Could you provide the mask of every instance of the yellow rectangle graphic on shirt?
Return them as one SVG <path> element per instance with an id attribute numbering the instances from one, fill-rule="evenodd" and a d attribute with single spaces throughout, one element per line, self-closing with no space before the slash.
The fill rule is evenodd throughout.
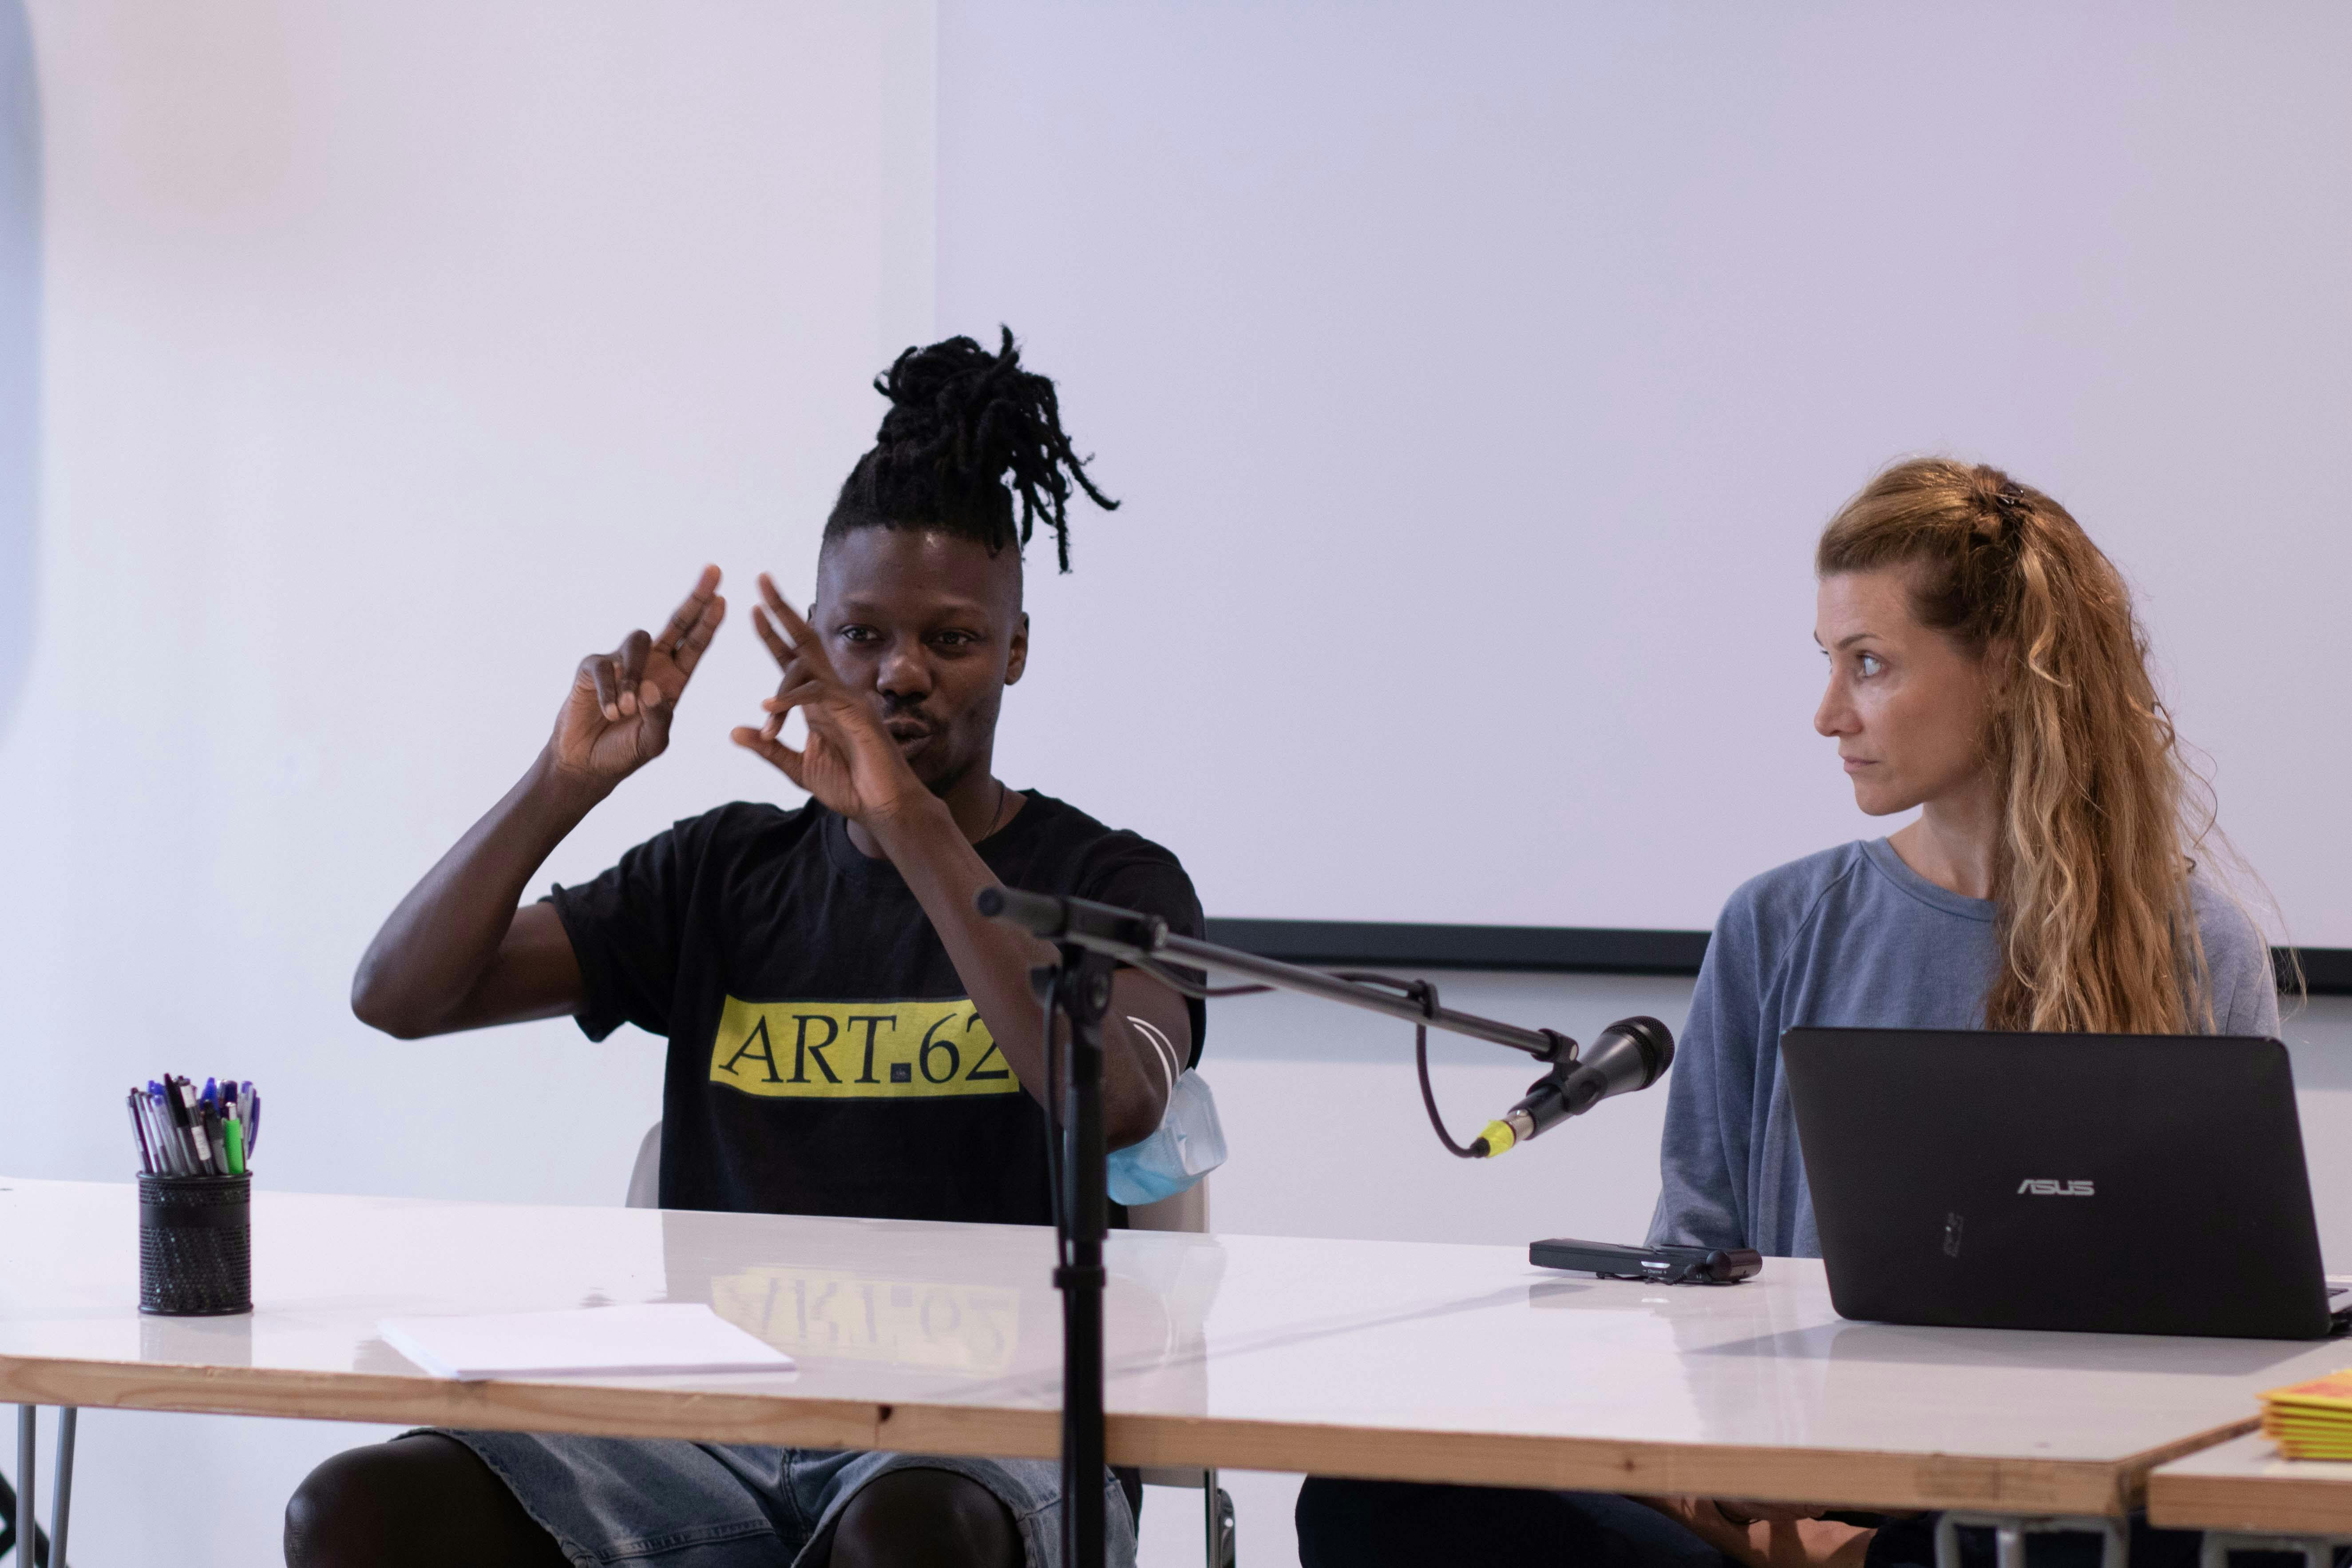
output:
<path id="1" fill-rule="evenodd" d="M 971 1000 L 855 1002 L 746 1002 L 730 995 L 725 1000 L 711 1054 L 710 1080 L 755 1095 L 789 1098 L 901 1099 L 1018 1093 L 1022 1088 Z"/>

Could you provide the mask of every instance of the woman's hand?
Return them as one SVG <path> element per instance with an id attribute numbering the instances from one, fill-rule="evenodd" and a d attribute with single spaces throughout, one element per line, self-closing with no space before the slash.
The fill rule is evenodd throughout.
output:
<path id="1" fill-rule="evenodd" d="M 549 751 L 557 768 L 606 791 L 666 750 L 677 702 L 725 615 L 726 603 L 717 592 L 722 574 L 709 564 L 656 638 L 634 629 L 612 653 L 589 656 L 582 661 L 556 722 Z"/>
<path id="2" fill-rule="evenodd" d="M 753 625 L 782 671 L 777 694 L 761 703 L 769 717 L 761 728 L 737 727 L 730 734 L 735 742 L 761 755 L 824 805 L 856 822 L 870 824 L 937 802 L 917 776 L 866 697 L 845 684 L 835 670 L 816 633 L 781 595 L 764 572 L 757 579 L 765 608 L 753 606 Z M 795 709 L 802 710 L 809 731 L 803 749 L 793 750 L 780 739 L 785 716 Z"/>

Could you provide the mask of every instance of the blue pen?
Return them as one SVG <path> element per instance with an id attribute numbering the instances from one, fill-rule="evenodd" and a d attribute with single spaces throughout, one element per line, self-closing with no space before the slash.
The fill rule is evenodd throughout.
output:
<path id="1" fill-rule="evenodd" d="M 173 1174 L 193 1174 L 192 1150 L 180 1119 L 173 1110 L 173 1099 L 158 1086 L 152 1093 L 152 1100 L 158 1121 L 164 1131 L 166 1149 Z"/>

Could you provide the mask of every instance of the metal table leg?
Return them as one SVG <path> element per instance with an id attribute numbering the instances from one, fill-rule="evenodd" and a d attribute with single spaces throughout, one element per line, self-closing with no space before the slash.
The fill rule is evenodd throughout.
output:
<path id="1" fill-rule="evenodd" d="M 1202 1471 L 1204 1539 L 1204 1562 L 1207 1568 L 1235 1568 L 1234 1525 L 1231 1498 L 1219 1485 L 1219 1472 L 1212 1467 Z"/>
<path id="2" fill-rule="evenodd" d="M 50 1568 L 65 1568 L 75 1442 L 78 1422 L 78 1407 L 59 1407 L 58 1422 L 58 1438 L 48 1559 Z"/>
<path id="3" fill-rule="evenodd" d="M 30 1404 L 18 1405 L 16 1559 L 17 1568 L 32 1568 L 37 1560 L 37 1525 L 34 1504 L 36 1472 L 36 1406 Z"/>
<path id="4" fill-rule="evenodd" d="M 2204 1534 L 2200 1549 L 2200 1568 L 2228 1568 L 2231 1554 L 2241 1552 L 2294 1553 L 2303 1557 L 2305 1568 L 2330 1568 L 2337 1547 L 2347 1543 L 2343 1537 L 2279 1535 L 2210 1531 Z"/>
<path id="5" fill-rule="evenodd" d="M 2056 1533 L 2093 1533 L 2102 1536 L 2101 1568 L 2127 1568 L 2128 1522 L 2119 1518 L 2076 1516 L 2035 1517 L 1946 1511 L 1937 1521 L 1935 1541 L 1936 1568 L 1961 1568 L 1958 1532 L 1961 1528 L 1988 1528 L 1995 1531 L 1997 1568 L 2025 1568 L 2025 1540 L 2029 1535 Z M 2210 1562 L 2200 1568 L 2215 1568 Z"/>

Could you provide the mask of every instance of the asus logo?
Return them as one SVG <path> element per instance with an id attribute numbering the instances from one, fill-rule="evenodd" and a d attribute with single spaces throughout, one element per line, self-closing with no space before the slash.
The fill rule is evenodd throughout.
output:
<path id="1" fill-rule="evenodd" d="M 2016 1191 L 2019 1194 L 2075 1196 L 2086 1197 L 2095 1195 L 2094 1183 L 2088 1179 L 2062 1182 L 2053 1179 L 2029 1179 L 2021 1180 Z"/>

